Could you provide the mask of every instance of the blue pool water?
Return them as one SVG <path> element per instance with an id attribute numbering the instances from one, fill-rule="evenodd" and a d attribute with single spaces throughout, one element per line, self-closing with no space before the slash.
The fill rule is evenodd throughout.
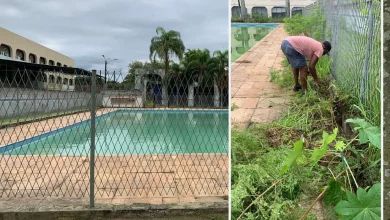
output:
<path id="1" fill-rule="evenodd" d="M 168 154 L 191 153 L 228 153 L 228 111 L 216 111 L 212 110 L 208 111 L 164 110 L 139 110 L 135 111 L 127 110 L 120 110 L 96 117 L 96 155 L 103 155 L 146 154 Z M 7 155 L 88 155 L 90 150 L 90 120 L 79 123 L 10 145 L 1 148 L 0 152 Z"/>
<path id="2" fill-rule="evenodd" d="M 280 24 L 272 24 L 268 23 L 264 24 L 257 23 L 232 23 L 231 26 L 231 62 L 233 63 L 244 54 L 258 42 L 262 39 Z"/>

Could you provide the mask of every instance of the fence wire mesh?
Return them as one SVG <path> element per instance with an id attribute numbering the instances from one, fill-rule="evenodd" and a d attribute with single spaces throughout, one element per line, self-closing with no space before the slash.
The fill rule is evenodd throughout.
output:
<path id="1" fill-rule="evenodd" d="M 80 198 L 84 201 L 112 203 L 116 199 L 128 198 L 127 202 L 159 203 L 168 201 L 175 202 L 186 202 L 195 201 L 197 196 L 226 196 L 228 192 L 228 73 L 224 67 L 222 72 L 215 69 L 216 74 L 201 74 L 195 75 L 183 73 L 180 68 L 167 72 L 157 69 L 139 68 L 132 74 L 128 75 L 121 72 L 109 72 L 105 81 L 104 74 L 71 68 L 49 67 L 10 61 L 0 61 L 0 135 L 0 161 L 1 167 L 0 198 L 19 197 L 63 197 Z"/>
<path id="2" fill-rule="evenodd" d="M 342 1 L 334 0 L 320 0 L 304 8 L 303 15 L 309 15 L 312 13 L 320 13 L 325 16 L 324 29 L 324 40 L 330 41 L 332 45 L 332 49 L 329 55 L 332 60 L 332 73 L 340 86 L 345 92 L 360 100 L 365 108 L 380 113 L 380 90 L 381 80 L 380 76 L 381 66 L 381 19 L 380 15 L 381 5 L 379 0 L 346 0 Z"/>

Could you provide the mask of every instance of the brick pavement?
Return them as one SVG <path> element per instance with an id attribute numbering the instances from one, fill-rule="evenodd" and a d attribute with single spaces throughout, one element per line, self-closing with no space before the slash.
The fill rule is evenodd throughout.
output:
<path id="1" fill-rule="evenodd" d="M 236 107 L 231 113 L 232 123 L 234 127 L 245 128 L 251 122 L 264 123 L 268 123 L 276 119 L 287 106 L 289 97 L 292 93 L 290 89 L 281 89 L 275 84 L 270 81 L 270 73 L 271 69 L 278 70 L 282 68 L 281 62 L 285 57 L 280 48 L 282 40 L 288 35 L 284 30 L 284 25 L 281 24 L 256 44 L 247 52 L 240 57 L 236 62 L 231 65 L 231 93 L 232 97 L 231 104 Z"/>
<path id="2" fill-rule="evenodd" d="M 228 196 L 228 154 L 184 154 L 178 155 L 166 154 L 164 155 L 125 155 L 119 156 L 115 155 L 97 156 L 95 162 L 95 195 L 97 204 L 129 204 L 138 203 L 159 204 L 182 203 L 206 201 L 217 201 Z M 28 197 L 35 200 L 45 200 L 49 198 L 61 198 L 76 199 L 85 204 L 89 202 L 89 158 L 80 156 L 4 156 L 0 157 L 1 172 L 0 181 L 0 203 L 15 198 Z"/>

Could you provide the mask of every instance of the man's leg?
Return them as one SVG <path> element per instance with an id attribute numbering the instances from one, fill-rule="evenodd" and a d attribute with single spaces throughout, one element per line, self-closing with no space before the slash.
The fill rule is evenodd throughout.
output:
<path id="1" fill-rule="evenodd" d="M 299 68 L 300 75 L 300 79 L 303 91 L 304 92 L 306 92 L 307 88 L 307 80 L 308 70 L 307 66 L 304 66 Z"/>
<path id="2" fill-rule="evenodd" d="M 299 86 L 298 78 L 299 76 L 299 68 L 293 68 L 294 82 L 295 86 Z"/>

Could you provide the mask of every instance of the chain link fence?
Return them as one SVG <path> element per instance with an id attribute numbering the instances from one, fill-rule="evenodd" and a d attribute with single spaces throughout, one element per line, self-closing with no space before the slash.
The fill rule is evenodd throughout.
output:
<path id="1" fill-rule="evenodd" d="M 228 196 L 228 73 L 194 77 L 181 74 L 166 74 L 160 70 L 148 71 L 139 68 L 134 76 L 120 73 L 108 73 L 108 80 L 104 79 L 103 74 L 74 68 L 54 67 L 10 61 L 0 60 L 0 170 L 0 200 L 12 197 L 25 197 L 44 198 L 48 197 L 77 198 L 93 206 L 97 203 L 113 203 L 123 201 L 127 203 L 144 203 L 195 202 L 199 196 Z"/>
<path id="2" fill-rule="evenodd" d="M 303 15 L 307 15 L 320 12 L 325 16 L 324 33 L 324 39 L 319 39 L 331 41 L 332 49 L 329 55 L 332 60 L 332 73 L 343 91 L 360 100 L 366 110 L 369 110 L 378 115 L 380 111 L 381 59 L 381 5 L 379 0 L 347 0 L 343 1 L 333 0 L 320 0 L 304 8 Z M 380 121 L 380 119 L 375 120 Z"/>

